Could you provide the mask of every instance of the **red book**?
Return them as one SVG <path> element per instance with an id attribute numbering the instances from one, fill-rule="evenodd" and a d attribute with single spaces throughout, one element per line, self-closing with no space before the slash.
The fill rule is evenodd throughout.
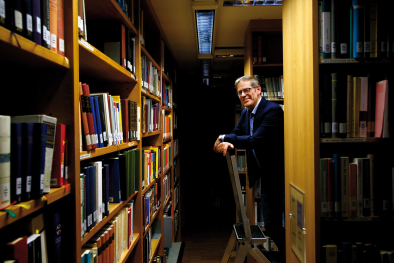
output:
<path id="1" fill-rule="evenodd" d="M 52 172 L 51 176 L 50 185 L 52 187 L 59 187 L 63 186 L 64 170 L 64 161 L 65 141 L 66 125 L 59 123 L 56 126 L 56 132 L 54 150 L 52 166 Z"/>
<path id="2" fill-rule="evenodd" d="M 57 43 L 56 45 L 57 39 L 57 0 L 49 0 L 49 5 L 50 13 L 49 17 L 50 27 L 50 40 L 51 45 L 50 50 L 57 53 Z"/>
<path id="3" fill-rule="evenodd" d="M 126 68 L 127 67 L 126 62 L 126 32 L 125 27 L 122 23 L 121 25 L 121 42 L 122 40 L 121 47 L 121 63 L 122 67 Z"/>
<path id="4" fill-rule="evenodd" d="M 85 137 L 85 146 L 86 150 L 91 150 L 92 148 L 91 138 L 89 130 L 87 115 L 88 114 L 87 105 L 86 107 L 87 100 L 84 95 L 83 92 L 82 84 L 80 81 L 79 85 L 79 89 L 81 114 L 82 119 L 83 133 Z"/>
<path id="5" fill-rule="evenodd" d="M 388 89 L 387 80 L 383 80 L 376 83 L 376 92 L 375 115 L 375 137 L 381 138 L 385 138 L 388 137 Z"/>
<path id="6" fill-rule="evenodd" d="M 7 258 L 12 259 L 14 259 L 18 261 L 18 263 L 28 263 L 28 253 L 27 240 L 27 236 L 23 236 L 23 237 L 18 238 L 11 242 L 7 243 L 7 247 L 5 250 L 6 255 L 7 253 Z"/>
<path id="7" fill-rule="evenodd" d="M 146 132 L 150 131 L 148 130 L 149 124 L 149 120 L 148 116 L 149 118 L 148 108 L 148 104 L 146 104 L 144 105 L 145 111 L 145 132 Z"/>
<path id="8" fill-rule="evenodd" d="M 65 56 L 64 35 L 64 0 L 57 0 L 57 53 L 62 56 Z"/>
<path id="9" fill-rule="evenodd" d="M 92 111 L 90 100 L 90 95 L 89 86 L 86 84 L 82 84 L 82 88 L 85 101 L 85 104 L 87 115 L 88 124 L 89 128 L 89 132 L 91 140 L 91 145 L 92 149 L 96 149 L 97 147 L 97 135 L 95 131 L 94 126 Z"/>
<path id="10" fill-rule="evenodd" d="M 124 142 L 129 142 L 129 120 L 129 104 L 127 99 L 121 99 L 121 104 L 122 124 L 123 138 Z"/>

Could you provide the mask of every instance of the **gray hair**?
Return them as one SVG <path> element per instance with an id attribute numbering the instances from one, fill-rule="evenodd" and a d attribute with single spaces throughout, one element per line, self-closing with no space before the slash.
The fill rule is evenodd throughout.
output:
<path id="1" fill-rule="evenodd" d="M 243 76 L 236 79 L 234 86 L 235 84 L 235 88 L 237 91 L 237 87 L 240 82 L 246 81 L 250 81 L 251 86 L 254 88 L 255 88 L 259 85 L 259 81 L 255 77 L 249 76 Z"/>

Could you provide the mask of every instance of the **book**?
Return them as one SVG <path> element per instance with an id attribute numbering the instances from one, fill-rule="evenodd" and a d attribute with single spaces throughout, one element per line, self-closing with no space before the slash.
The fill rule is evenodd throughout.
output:
<path id="1" fill-rule="evenodd" d="M 121 194 L 120 181 L 119 162 L 119 158 L 117 157 L 112 157 L 114 158 L 109 158 L 104 160 L 105 164 L 109 164 L 109 175 L 110 173 L 109 180 L 109 202 L 112 203 L 120 203 L 121 201 Z"/>
<path id="2" fill-rule="evenodd" d="M 337 2 L 340 2 L 336 0 L 331 0 L 330 19 L 330 23 L 331 23 L 330 27 L 331 37 L 331 58 L 338 58 L 338 50 L 337 52 L 338 46 L 338 27 L 339 29 L 338 20 L 338 11 L 339 7 Z"/>
<path id="3" fill-rule="evenodd" d="M 375 216 L 375 183 L 374 185 L 375 177 L 375 154 L 367 154 L 367 158 L 369 159 L 369 172 L 370 178 L 369 176 L 370 196 L 370 210 L 371 216 Z"/>
<path id="4" fill-rule="evenodd" d="M 376 92 L 375 115 L 375 137 L 382 138 L 388 138 L 389 136 L 388 114 L 389 106 L 388 84 L 388 80 L 383 80 L 376 83 Z"/>
<path id="5" fill-rule="evenodd" d="M 40 262 L 42 261 L 41 254 L 41 239 L 40 234 L 32 234 L 27 238 L 28 254 L 28 262 Z"/>
<path id="6" fill-rule="evenodd" d="M 340 1 L 337 12 L 338 16 L 338 25 L 340 28 L 338 31 L 338 52 L 339 58 L 350 58 L 350 52 L 349 48 L 350 42 L 350 14 L 349 9 L 353 8 L 352 7 L 351 4 L 351 0 L 347 0 L 345 1 Z"/>
<path id="7" fill-rule="evenodd" d="M 364 15 L 364 9 L 363 1 L 359 0 L 352 0 L 353 12 L 353 58 L 360 58 L 364 57 L 364 38 L 363 33 L 364 23 L 363 19 Z"/>
<path id="8" fill-rule="evenodd" d="M 111 107 L 110 103 L 109 94 L 107 93 L 91 93 L 91 96 L 95 96 L 99 98 L 99 102 L 100 114 L 104 114 L 104 119 L 105 120 L 100 123 L 105 123 L 105 128 L 103 131 L 104 146 L 107 141 L 107 146 L 112 146 L 114 142 L 114 132 L 112 129 L 112 121 L 113 123 L 111 112 Z M 105 133 L 104 132 L 105 129 Z"/>
<path id="9" fill-rule="evenodd" d="M 7 249 L 5 249 L 6 257 L 12 259 L 16 259 L 18 263 L 28 263 L 28 253 L 27 240 L 27 236 L 22 236 L 6 244 Z"/>
<path id="10" fill-rule="evenodd" d="M 322 245 L 322 262 L 329 263 L 337 263 L 338 253 L 337 245 L 333 244 Z"/>
<path id="11" fill-rule="evenodd" d="M 52 170 L 52 166 L 54 146 L 55 139 L 56 133 L 56 128 L 57 118 L 45 115 L 26 115 L 22 116 L 15 116 L 11 118 L 11 122 L 15 122 L 38 123 L 43 123 L 47 124 L 46 144 L 45 153 L 45 171 L 44 184 L 43 193 L 50 193 L 50 182 Z"/>
<path id="12" fill-rule="evenodd" d="M 370 22 L 369 20 L 370 38 L 370 57 L 373 58 L 377 58 L 378 56 L 378 22 L 377 9 L 378 5 L 377 0 L 371 0 L 369 8 L 370 12 L 369 16 Z"/>
<path id="13" fill-rule="evenodd" d="M 323 99 L 322 111 L 323 111 L 322 115 L 323 121 L 322 119 L 323 125 L 323 132 L 322 136 L 326 138 L 330 138 L 332 135 L 332 86 L 331 75 L 326 74 L 323 78 L 323 83 L 322 87 Z"/>
<path id="14" fill-rule="evenodd" d="M 42 46 L 43 46 L 48 49 L 51 49 L 50 34 L 50 9 L 49 2 L 51 0 L 41 0 L 41 17 L 42 31 L 41 36 L 42 34 Z"/>
<path id="15" fill-rule="evenodd" d="M 364 186 L 363 188 L 364 178 L 363 172 L 365 171 L 364 166 L 363 158 L 354 158 L 353 162 L 357 164 L 357 216 L 359 217 L 363 216 L 363 210 L 364 204 L 363 206 L 364 199 L 363 192 Z"/>
<path id="16" fill-rule="evenodd" d="M 349 163 L 349 197 L 350 213 L 350 217 L 357 217 L 357 164 L 355 163 Z"/>
<path id="17" fill-rule="evenodd" d="M 331 58 L 331 11 L 331 0 L 323 0 L 322 3 L 322 18 L 323 24 L 322 22 L 323 31 L 322 29 L 323 35 L 322 33 L 323 43 L 323 59 L 327 59 Z"/>
<path id="18" fill-rule="evenodd" d="M 31 195 L 32 199 L 36 199 L 42 197 L 44 192 L 45 176 L 45 164 L 47 159 L 46 156 L 46 150 L 47 140 L 46 140 L 48 125 L 45 123 L 34 123 L 33 130 L 33 143 L 32 150 L 33 154 L 32 163 L 32 170 L 31 191 Z"/>
<path id="19" fill-rule="evenodd" d="M 129 117 L 129 101 L 126 99 L 121 99 L 121 110 L 122 122 L 122 126 L 123 136 L 124 142 L 129 142 L 130 138 L 130 129 L 129 124 L 130 126 Z"/>
<path id="20" fill-rule="evenodd" d="M 95 204 L 94 208 L 95 214 L 93 217 L 95 217 L 97 223 L 101 222 L 103 218 L 102 216 L 103 212 L 102 207 L 103 209 L 103 202 L 102 198 L 103 196 L 103 179 L 102 170 L 103 172 L 102 165 L 102 161 L 96 161 L 94 162 L 89 162 L 90 165 L 96 167 L 90 171 L 94 172 L 93 173 L 92 180 L 93 180 L 95 181 L 94 186 L 94 193 L 95 193 L 93 197 L 95 200 Z"/>
<path id="21" fill-rule="evenodd" d="M 32 180 L 32 176 L 33 144 L 33 140 L 34 140 L 33 136 L 34 124 L 32 123 L 22 123 L 22 137 L 24 141 L 22 145 L 22 164 L 23 162 L 22 171 L 22 202 L 27 201 L 31 199 Z"/>
<path id="22" fill-rule="evenodd" d="M 24 36 L 24 31 L 25 31 L 24 27 L 25 25 L 23 11 L 23 1 L 21 0 L 17 0 L 12 2 L 11 11 L 13 14 L 13 16 L 11 16 L 11 31 L 16 33 L 22 36 Z M 6 3 L 10 3 L 11 5 L 11 1 Z"/>
<path id="23" fill-rule="evenodd" d="M 24 31 L 23 33 L 26 38 L 30 40 L 33 40 L 33 21 L 32 0 L 24 0 L 23 3 L 23 13 L 24 17 L 23 22 L 24 23 L 23 27 Z"/>
<path id="24" fill-rule="evenodd" d="M 350 208 L 349 203 L 349 157 L 345 156 L 341 156 L 340 159 L 340 164 L 341 184 L 341 203 L 342 217 L 349 217 L 349 212 Z"/>
<path id="25" fill-rule="evenodd" d="M 92 140 L 91 135 L 89 130 L 88 117 L 88 111 L 89 111 L 87 107 L 87 97 L 84 95 L 81 82 L 79 82 L 80 107 L 80 111 L 82 122 L 84 145 L 86 150 L 91 150 L 92 148 Z"/>
<path id="26" fill-rule="evenodd" d="M 364 42 L 363 47 L 364 45 L 364 49 L 363 51 L 364 55 L 363 57 L 367 59 L 370 58 L 370 1 L 372 0 L 364 0 L 363 17 L 363 40 Z"/>
<path id="27" fill-rule="evenodd" d="M 360 132 L 358 137 L 365 138 L 367 137 L 367 132 L 368 112 L 368 77 L 360 77 L 360 98 L 359 119 L 359 130 Z"/>
<path id="28" fill-rule="evenodd" d="M 341 203 L 342 205 L 341 198 L 341 188 L 342 190 L 341 183 L 341 177 L 342 179 L 341 172 L 341 162 L 340 155 L 338 154 L 333 154 L 333 156 L 332 160 L 334 164 L 334 183 L 333 181 L 334 187 L 334 216 L 336 217 L 340 217 L 342 216 L 342 212 Z"/>
<path id="29" fill-rule="evenodd" d="M 338 84 L 337 73 L 332 73 L 331 76 L 331 124 L 332 128 L 331 133 L 332 138 L 337 138 L 339 133 L 338 122 L 338 117 L 339 113 L 337 101 L 337 92 Z M 334 55 L 333 51 L 331 54 Z M 335 56 L 336 56 L 336 50 L 335 52 Z"/>
<path id="30" fill-rule="evenodd" d="M 99 105 L 97 97 L 91 96 L 91 99 L 93 99 L 94 107 L 94 115 L 96 122 L 97 131 L 98 137 L 98 144 L 99 148 L 105 147 L 104 146 L 104 140 L 102 130 L 102 126 L 103 126 L 101 121 Z"/>
<path id="31" fill-rule="evenodd" d="M 56 127 L 57 133 L 56 133 L 54 150 L 53 159 L 52 170 L 51 179 L 50 183 L 51 187 L 60 187 L 64 185 L 64 156 L 66 131 L 66 127 L 64 124 L 58 123 L 57 123 Z"/>
<path id="32" fill-rule="evenodd" d="M 101 148 L 100 139 L 100 131 L 98 130 L 96 114 L 95 102 L 93 97 L 90 97 L 90 102 L 92 114 L 93 124 L 94 129 L 95 133 L 95 142 L 96 148 Z"/>
<path id="33" fill-rule="evenodd" d="M 354 93 L 353 84 L 353 80 L 352 75 L 347 75 L 347 101 L 346 105 L 347 115 L 346 129 L 347 131 L 346 135 L 347 138 L 351 138 L 353 135 L 353 120 L 354 122 L 353 115 L 353 91 Z"/>
<path id="34" fill-rule="evenodd" d="M 45 218 L 45 222 L 47 235 L 47 242 L 48 248 L 47 246 L 48 256 L 48 262 L 61 263 L 62 255 L 62 220 L 61 213 L 59 212 L 54 211 L 49 213 L 48 213 Z"/>
<path id="35" fill-rule="evenodd" d="M 90 94 L 89 85 L 84 83 L 83 82 L 82 87 L 83 92 L 85 99 L 85 104 L 87 115 L 88 124 L 90 137 L 91 139 L 91 143 L 92 149 L 96 149 L 97 147 L 98 140 L 97 131 L 95 130 L 94 123 L 92 107 L 90 98 Z"/>
<path id="36" fill-rule="evenodd" d="M 11 202 L 16 201 L 17 204 L 21 202 L 22 198 L 22 175 L 21 171 L 22 163 L 22 123 L 11 123 L 11 181 Z"/>
<path id="37" fill-rule="evenodd" d="M 361 92 L 361 85 L 360 81 L 361 81 L 360 77 L 353 77 L 353 108 L 352 113 L 353 111 L 353 116 L 352 127 L 353 125 L 352 132 L 352 137 L 355 138 L 359 137 L 360 131 L 360 112 Z"/>
<path id="38" fill-rule="evenodd" d="M 50 50 L 56 53 L 57 53 L 57 0 L 49 0 L 49 8 L 50 16 L 49 14 L 50 32 Z"/>
<path id="39" fill-rule="evenodd" d="M 104 197 L 105 209 L 103 215 L 108 216 L 109 214 L 109 164 L 107 164 L 103 162 L 102 172 L 103 174 L 103 182 L 105 182 L 105 191 L 102 191 L 105 193 Z M 104 179 L 105 177 L 105 181 Z"/>
<path id="40" fill-rule="evenodd" d="M 57 54 L 62 55 L 60 56 L 65 56 L 65 49 L 64 30 L 64 0 L 57 0 L 57 42 L 56 40 L 57 48 Z"/>
<path id="41" fill-rule="evenodd" d="M 1 158 L 0 167 L 0 209 L 1 209 L 9 205 L 11 196 L 10 195 L 11 165 L 10 161 L 11 161 L 11 116 L 0 115 L 0 160 Z"/>

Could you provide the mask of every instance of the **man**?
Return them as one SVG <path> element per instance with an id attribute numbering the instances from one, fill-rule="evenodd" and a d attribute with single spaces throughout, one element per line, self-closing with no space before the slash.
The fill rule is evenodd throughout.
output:
<path id="1" fill-rule="evenodd" d="M 228 148 L 234 149 L 234 147 L 247 150 L 247 165 L 249 181 L 249 187 L 252 188 L 260 177 L 261 179 L 261 201 L 264 220 L 265 234 L 271 237 L 281 251 L 285 253 L 285 231 L 282 225 L 282 214 L 284 211 L 284 116 L 282 108 L 274 102 L 268 101 L 261 96 L 261 88 L 256 78 L 248 76 L 239 77 L 235 82 L 235 86 L 240 100 L 245 107 L 241 114 L 239 121 L 233 131 L 229 134 L 219 136 L 214 145 L 214 152 L 226 154 Z"/>

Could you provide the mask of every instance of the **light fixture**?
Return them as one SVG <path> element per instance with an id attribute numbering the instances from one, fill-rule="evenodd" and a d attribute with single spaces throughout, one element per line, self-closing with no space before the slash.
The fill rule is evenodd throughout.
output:
<path id="1" fill-rule="evenodd" d="M 196 17 L 197 31 L 199 50 L 199 54 L 211 54 L 212 52 L 212 45 L 213 35 L 214 21 L 215 11 L 211 9 L 209 10 L 195 10 Z"/>

